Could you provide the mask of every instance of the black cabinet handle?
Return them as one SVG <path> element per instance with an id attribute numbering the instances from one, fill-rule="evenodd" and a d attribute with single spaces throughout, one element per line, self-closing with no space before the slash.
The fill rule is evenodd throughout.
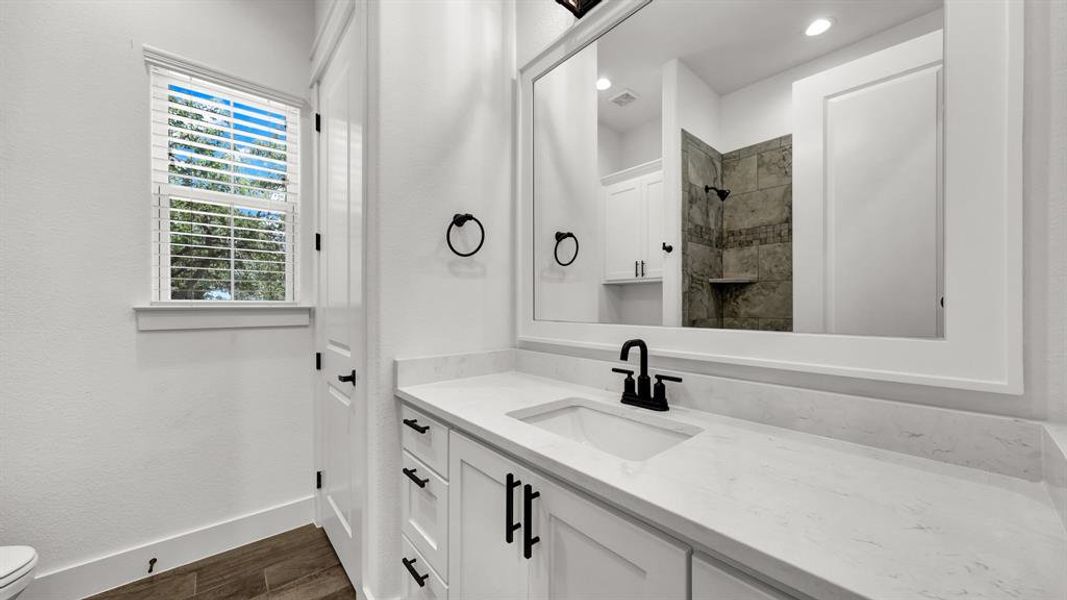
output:
<path id="1" fill-rule="evenodd" d="M 524 547 L 523 552 L 526 559 L 532 558 L 532 546 L 540 541 L 539 536 L 532 536 L 532 501 L 540 496 L 540 492 L 533 491 L 531 484 L 524 484 L 524 513 L 525 523 L 523 529 Z"/>
<path id="2" fill-rule="evenodd" d="M 640 261 L 641 269 L 641 277 L 645 277 L 645 261 Z"/>
<path id="3" fill-rule="evenodd" d="M 635 271 L 634 276 L 636 279 L 639 275 L 638 274 L 638 261 L 635 260 L 634 266 L 635 264 Z"/>
<path id="4" fill-rule="evenodd" d="M 514 499 L 513 495 L 514 489 L 520 485 L 521 481 L 515 478 L 512 473 L 508 473 L 506 477 L 506 517 L 505 538 L 507 543 L 510 544 L 514 541 L 514 531 L 520 528 L 521 524 L 514 522 Z"/>
<path id="5" fill-rule="evenodd" d="M 416 469 L 412 468 L 403 468 L 402 471 L 405 475 L 417 485 L 421 488 L 425 488 L 429 480 L 428 478 L 424 479 L 420 479 L 416 474 Z"/>
<path id="6" fill-rule="evenodd" d="M 338 375 L 338 382 L 349 382 L 356 386 L 357 377 L 355 369 L 353 369 L 350 374 L 346 375 Z"/>
<path id="7" fill-rule="evenodd" d="M 429 426 L 420 426 L 417 420 L 412 418 L 413 419 L 404 419 L 402 422 L 409 427 L 421 434 L 425 434 L 430 428 Z"/>
<path id="8" fill-rule="evenodd" d="M 420 588 L 425 586 L 425 580 L 429 578 L 429 574 L 424 575 L 420 575 L 414 567 L 414 563 L 418 560 L 414 559 L 403 558 L 402 561 L 407 570 L 411 576 L 416 582 Z"/>

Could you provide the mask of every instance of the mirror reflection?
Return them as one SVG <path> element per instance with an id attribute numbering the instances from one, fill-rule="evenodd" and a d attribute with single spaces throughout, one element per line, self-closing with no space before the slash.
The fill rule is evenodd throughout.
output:
<path id="1" fill-rule="evenodd" d="M 942 211 L 942 144 L 943 8 L 941 0 L 721 1 L 655 0 L 534 82 L 534 270 L 535 318 L 545 320 L 903 337 L 943 336 Z"/>

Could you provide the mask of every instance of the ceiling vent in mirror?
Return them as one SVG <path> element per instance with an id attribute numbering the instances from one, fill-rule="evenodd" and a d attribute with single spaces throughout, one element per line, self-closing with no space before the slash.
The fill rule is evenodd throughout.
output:
<path id="1" fill-rule="evenodd" d="M 623 107 L 633 102 L 639 98 L 636 93 L 629 89 L 625 89 L 611 97 L 610 101 L 618 106 Z"/>
<path id="2" fill-rule="evenodd" d="M 590 10 L 600 2 L 600 0 L 555 0 L 561 5 L 568 9 L 577 18 L 581 18 Z"/>

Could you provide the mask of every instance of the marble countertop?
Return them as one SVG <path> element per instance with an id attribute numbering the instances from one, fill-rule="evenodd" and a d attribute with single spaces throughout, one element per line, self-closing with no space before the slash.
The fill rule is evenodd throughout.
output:
<path id="1" fill-rule="evenodd" d="M 812 598 L 926 599 L 993 598 L 1056 600 L 1067 598 L 1067 536 L 1044 487 L 1037 483 L 679 407 L 654 416 L 700 427 L 703 432 L 643 462 L 626 461 L 507 416 L 509 412 L 574 396 L 618 405 L 618 396 L 605 391 L 515 372 L 497 374 L 398 388 L 398 396 L 416 407 L 677 536 L 702 549 L 727 558 Z"/>

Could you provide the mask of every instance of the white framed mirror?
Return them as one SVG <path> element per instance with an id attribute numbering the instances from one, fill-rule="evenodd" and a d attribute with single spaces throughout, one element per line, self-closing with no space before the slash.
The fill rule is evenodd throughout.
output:
<path id="1" fill-rule="evenodd" d="M 520 71 L 518 343 L 609 350 L 629 337 L 643 337 L 657 356 L 913 384 L 1014 394 L 1021 393 L 1022 7 L 1012 1 L 908 0 L 689 2 L 670 0 L 621 0 L 600 6 Z"/>

